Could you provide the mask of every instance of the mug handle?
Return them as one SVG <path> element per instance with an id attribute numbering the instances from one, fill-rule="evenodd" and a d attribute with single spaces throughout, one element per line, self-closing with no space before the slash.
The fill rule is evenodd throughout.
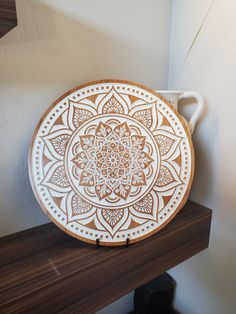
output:
<path id="1" fill-rule="evenodd" d="M 202 96 L 195 92 L 189 91 L 185 91 L 187 92 L 183 92 L 180 96 L 179 99 L 183 99 L 192 98 L 196 99 L 197 103 L 197 107 L 195 111 L 189 121 L 189 125 L 191 134 L 193 134 L 196 123 L 200 117 L 202 113 L 205 106 L 204 100 Z"/>

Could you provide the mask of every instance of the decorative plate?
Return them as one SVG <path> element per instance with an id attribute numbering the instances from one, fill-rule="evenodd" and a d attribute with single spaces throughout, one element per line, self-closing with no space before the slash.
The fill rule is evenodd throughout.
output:
<path id="1" fill-rule="evenodd" d="M 187 200 L 193 176 L 194 160 L 192 141 L 187 123 L 179 113 L 156 92 L 142 85 L 132 82 L 117 80 L 102 80 L 81 85 L 65 94 L 54 103 L 42 117 L 35 131 L 29 155 L 29 170 L 31 182 L 35 195 L 42 208 L 54 223 L 70 235 L 87 242 L 96 243 L 97 238 L 102 245 L 124 245 L 127 239 L 133 243 L 152 235 L 173 219 Z"/>

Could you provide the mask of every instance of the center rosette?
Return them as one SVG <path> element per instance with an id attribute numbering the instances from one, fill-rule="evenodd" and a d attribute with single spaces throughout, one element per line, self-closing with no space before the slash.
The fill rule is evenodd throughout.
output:
<path id="1" fill-rule="evenodd" d="M 151 135 L 147 129 L 138 122 L 129 118 L 119 117 L 119 120 L 112 118 L 105 120 L 97 117 L 88 122 L 81 129 L 77 130 L 69 144 L 68 154 L 71 156 L 67 160 L 67 165 L 73 171 L 67 171 L 72 174 L 70 179 L 77 193 L 81 193 L 89 202 L 98 206 L 104 205 L 115 208 L 119 208 L 128 202 L 133 200 L 137 201 L 137 195 L 143 196 L 149 191 L 151 186 L 155 183 L 155 179 L 158 171 L 158 151 Z"/>

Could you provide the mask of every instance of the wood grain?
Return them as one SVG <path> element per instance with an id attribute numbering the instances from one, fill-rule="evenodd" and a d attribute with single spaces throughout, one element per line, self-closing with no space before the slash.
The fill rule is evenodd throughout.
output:
<path id="1" fill-rule="evenodd" d="M 4 36 L 4 35 L 17 25 L 17 20 L 16 7 L 15 0 L 0 0 L 0 37 Z"/>
<path id="2" fill-rule="evenodd" d="M 39 313 L 43 311 L 50 313 L 93 313 L 120 297 L 145 283 L 204 249 L 208 247 L 211 219 L 211 210 L 193 202 L 188 201 L 184 208 L 163 230 L 151 237 L 127 248 L 121 247 L 112 248 L 106 247 L 97 248 L 93 245 L 81 242 L 65 234 L 52 223 L 47 224 L 18 233 L 0 239 L 1 293 L 1 313 Z"/>

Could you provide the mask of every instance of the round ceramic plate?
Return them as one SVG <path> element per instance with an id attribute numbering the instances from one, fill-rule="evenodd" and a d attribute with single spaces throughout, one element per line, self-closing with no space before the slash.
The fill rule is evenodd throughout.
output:
<path id="1" fill-rule="evenodd" d="M 180 114 L 158 94 L 154 91 L 142 85 L 131 82 L 118 80 L 104 80 L 84 84 L 70 91 L 57 100 L 47 111 L 41 119 L 34 133 L 29 158 L 29 170 L 31 181 L 35 195 L 43 209 L 54 223 L 70 235 L 87 242 L 96 243 L 97 238 L 102 245 L 120 245 L 125 244 L 128 238 L 131 244 L 149 236 L 158 231 L 172 219 L 183 206 L 187 199 L 192 181 L 194 165 L 194 158 L 191 138 L 187 124 Z"/>

